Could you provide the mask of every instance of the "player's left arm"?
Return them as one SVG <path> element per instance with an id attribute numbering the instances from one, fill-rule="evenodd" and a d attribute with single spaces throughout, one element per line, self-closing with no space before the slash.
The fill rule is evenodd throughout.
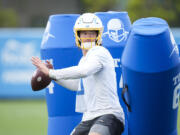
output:
<path id="1" fill-rule="evenodd" d="M 63 79 L 58 79 L 60 80 L 55 80 L 55 82 L 64 87 L 70 90 L 74 91 L 78 91 L 79 85 L 79 83 L 80 79 L 67 79 L 69 80 L 65 79 L 67 80 Z"/>

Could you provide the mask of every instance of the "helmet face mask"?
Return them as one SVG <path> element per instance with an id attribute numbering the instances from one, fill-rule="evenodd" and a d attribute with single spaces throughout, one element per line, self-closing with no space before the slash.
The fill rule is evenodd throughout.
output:
<path id="1" fill-rule="evenodd" d="M 81 38 L 80 44 L 81 46 L 79 47 L 85 50 L 87 50 L 93 47 L 94 46 L 96 46 L 96 42 L 93 40 L 97 38 L 83 38 L 82 40 Z M 87 40 L 85 39 L 90 39 L 92 41 L 88 42 L 84 42 L 83 40 Z"/>
<path id="2" fill-rule="evenodd" d="M 86 13 L 82 15 L 76 20 L 76 22 L 74 27 L 74 31 L 76 40 L 76 44 L 79 48 L 83 49 L 87 49 L 87 50 L 93 47 L 93 46 L 97 46 L 101 45 L 102 39 L 103 26 L 101 20 L 95 15 L 91 13 Z M 82 31 L 97 31 L 97 37 L 95 38 L 88 38 L 88 39 L 92 41 L 89 43 L 84 42 L 83 40 L 86 40 L 87 38 L 80 38 L 80 32 Z"/>

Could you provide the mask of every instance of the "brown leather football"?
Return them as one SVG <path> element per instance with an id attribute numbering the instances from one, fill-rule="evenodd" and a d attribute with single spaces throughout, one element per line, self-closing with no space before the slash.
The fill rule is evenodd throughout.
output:
<path id="1" fill-rule="evenodd" d="M 52 79 L 48 76 L 46 75 L 38 69 L 36 69 L 34 73 L 33 74 L 33 75 L 31 79 L 31 87 L 33 91 L 37 91 L 41 90 L 45 88 L 50 84 Z M 47 67 L 50 68 L 52 69 L 52 67 Z"/>

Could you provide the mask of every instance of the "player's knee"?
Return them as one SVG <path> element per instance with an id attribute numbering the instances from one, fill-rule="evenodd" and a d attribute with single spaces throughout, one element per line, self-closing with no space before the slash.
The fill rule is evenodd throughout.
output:
<path id="1" fill-rule="evenodd" d="M 90 133 L 87 135 L 101 135 L 101 134 L 93 132 L 94 133 Z"/>

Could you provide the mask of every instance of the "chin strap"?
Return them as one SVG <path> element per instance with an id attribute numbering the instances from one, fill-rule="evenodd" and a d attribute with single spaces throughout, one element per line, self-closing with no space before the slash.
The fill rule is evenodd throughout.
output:
<path id="1" fill-rule="evenodd" d="M 81 48 L 84 49 L 89 49 L 96 45 L 96 43 L 94 42 L 83 42 L 85 43 L 81 43 Z"/>

